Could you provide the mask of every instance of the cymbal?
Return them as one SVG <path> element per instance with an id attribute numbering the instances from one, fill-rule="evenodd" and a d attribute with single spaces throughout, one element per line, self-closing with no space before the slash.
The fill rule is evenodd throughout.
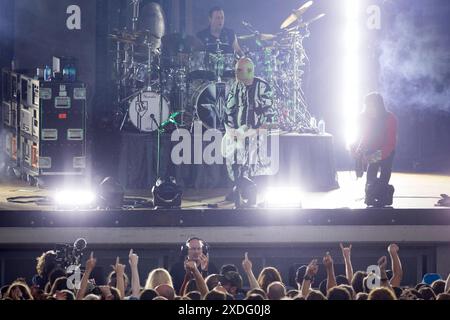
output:
<path id="1" fill-rule="evenodd" d="M 218 46 L 216 45 L 223 46 L 229 46 L 230 44 L 226 42 L 221 42 L 221 40 L 219 39 L 217 40 L 212 42 L 208 42 L 207 41 L 206 46 Z"/>
<path id="2" fill-rule="evenodd" d="M 142 30 L 144 31 L 139 31 L 135 32 L 136 36 L 141 37 L 147 38 L 151 38 L 161 40 L 159 39 L 163 38 L 153 32 L 149 30 Z"/>
<path id="3" fill-rule="evenodd" d="M 173 55 L 179 53 L 189 53 L 193 51 L 197 51 L 201 49 L 202 45 L 200 41 L 196 37 L 189 35 L 184 35 L 177 33 L 173 33 L 175 34 L 170 34 L 163 37 L 162 40 L 163 51 L 169 54 L 169 55 Z"/>
<path id="4" fill-rule="evenodd" d="M 307 22 L 305 22 L 301 24 L 300 23 L 300 27 L 303 27 L 308 26 L 314 22 L 326 16 L 327 15 L 323 13 L 321 14 L 320 14 Z"/>
<path id="5" fill-rule="evenodd" d="M 115 41 L 128 44 L 137 44 L 137 38 L 128 35 L 116 34 L 109 34 L 108 37 L 109 38 Z"/>
<path id="6" fill-rule="evenodd" d="M 246 40 L 255 39 L 255 38 L 262 41 L 268 41 L 273 40 L 277 38 L 277 36 L 272 34 L 255 34 L 255 33 L 253 34 L 246 35 L 240 36 L 239 35 L 238 40 Z"/>
<path id="7" fill-rule="evenodd" d="M 288 27 L 293 23 L 298 20 L 301 16 L 302 15 L 313 5 L 313 1 L 309 1 L 296 10 L 294 10 L 292 14 L 284 21 L 280 27 L 280 29 L 284 29 Z"/>
<path id="8" fill-rule="evenodd" d="M 157 38 L 159 40 L 166 34 L 166 30 L 168 25 L 166 27 L 166 20 L 165 16 L 164 11 L 161 5 L 155 2 L 164 2 L 162 1 L 152 1 L 154 2 L 146 1 L 137 1 L 141 3 L 139 13 L 138 30 L 152 30 L 152 36 Z M 129 2 L 127 1 L 121 1 L 124 2 Z M 137 2 L 133 0 L 132 2 Z"/>
<path id="9" fill-rule="evenodd" d="M 141 31 L 131 32 L 124 30 L 118 31 L 120 30 L 115 30 L 114 32 L 108 35 L 109 38 L 119 42 L 121 42 L 138 45 L 150 40 L 150 39 L 154 40 L 158 40 L 159 38 L 150 32 L 146 30 L 147 31 Z"/>
<path id="10" fill-rule="evenodd" d="M 208 43 L 204 46 L 207 50 L 208 52 L 212 52 L 216 51 L 218 45 L 220 50 L 225 50 L 227 51 L 232 50 L 232 45 L 227 43 L 223 43 L 219 41 L 220 42 L 216 42 Z"/>
<path id="11" fill-rule="evenodd" d="M 133 38 L 137 38 L 139 36 L 140 32 L 131 32 L 126 30 L 122 30 L 114 29 L 113 33 L 109 34 L 111 35 L 115 35 L 123 37 Z"/>
<path id="12" fill-rule="evenodd" d="M 278 43 L 274 43 L 272 44 L 267 46 L 263 46 L 264 49 L 267 50 L 275 50 L 277 51 L 285 49 L 291 49 L 291 46 L 283 44 Z"/>

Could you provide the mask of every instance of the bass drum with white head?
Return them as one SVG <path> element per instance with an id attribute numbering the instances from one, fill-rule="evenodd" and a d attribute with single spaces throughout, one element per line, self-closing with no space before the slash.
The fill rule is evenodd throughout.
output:
<path id="1" fill-rule="evenodd" d="M 161 97 L 161 95 L 155 92 L 148 91 L 144 91 L 133 98 L 130 103 L 128 114 L 129 114 L 129 118 L 133 125 L 141 132 L 151 132 L 156 131 L 160 125 L 169 119 L 169 104 L 165 97 Z"/>

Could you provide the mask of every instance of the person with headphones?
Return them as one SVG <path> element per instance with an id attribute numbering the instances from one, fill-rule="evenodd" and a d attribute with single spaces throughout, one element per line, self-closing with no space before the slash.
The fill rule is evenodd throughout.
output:
<path id="1" fill-rule="evenodd" d="M 190 273 L 187 272 L 185 264 L 189 261 L 194 261 L 202 275 L 205 279 L 209 274 L 217 273 L 218 271 L 216 266 L 209 262 L 209 247 L 207 243 L 203 240 L 197 237 L 192 237 L 187 240 L 185 244 L 182 245 L 181 250 L 181 255 L 182 261 L 174 264 L 170 270 L 170 273 L 172 277 L 174 288 L 178 294 L 186 277 L 190 277 Z"/>

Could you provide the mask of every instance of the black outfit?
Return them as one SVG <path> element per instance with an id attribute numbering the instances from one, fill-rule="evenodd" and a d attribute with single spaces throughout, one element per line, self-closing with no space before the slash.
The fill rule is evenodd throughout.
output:
<path id="1" fill-rule="evenodd" d="M 186 272 L 184 266 L 184 262 L 182 261 L 177 263 L 172 266 L 169 273 L 171 274 L 174 288 L 177 294 L 180 294 L 179 290 L 180 290 L 184 280 Z M 205 270 L 200 270 L 202 274 L 202 275 L 205 279 L 208 275 L 218 273 L 218 269 L 217 268 L 214 264 L 210 263 L 208 265 L 208 270 L 204 271 Z"/>
<path id="2" fill-rule="evenodd" d="M 197 33 L 197 38 L 202 42 L 205 47 L 205 50 L 211 52 L 215 52 L 217 48 L 216 46 L 217 40 L 218 40 L 225 45 L 221 47 L 225 54 L 230 53 L 234 53 L 233 44 L 236 38 L 236 33 L 231 29 L 223 28 L 219 38 L 218 38 L 211 34 L 210 28 L 209 27 Z"/>
<path id="3" fill-rule="evenodd" d="M 380 172 L 380 177 L 378 178 L 379 182 L 383 185 L 388 185 L 391 177 L 394 157 L 396 152 L 394 150 L 389 157 L 383 160 L 370 164 L 369 165 L 367 171 L 367 185 L 373 184 L 377 179 L 378 170 Z"/>
<path id="4" fill-rule="evenodd" d="M 360 127 L 361 137 L 359 147 L 365 154 L 366 157 L 376 154 L 375 161 L 370 162 L 367 169 L 367 185 L 373 184 L 377 179 L 378 172 L 380 169 L 380 177 L 377 182 L 387 186 L 391 177 L 393 163 L 397 141 L 397 118 L 391 112 L 387 112 L 386 115 L 379 119 L 373 119 L 365 117 L 362 115 L 360 119 Z"/>

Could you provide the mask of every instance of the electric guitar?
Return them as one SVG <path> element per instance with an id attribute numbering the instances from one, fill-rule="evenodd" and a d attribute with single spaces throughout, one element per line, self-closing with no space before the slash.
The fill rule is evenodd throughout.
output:
<path id="1" fill-rule="evenodd" d="M 362 178 L 364 174 L 367 163 L 362 155 L 361 156 L 357 156 L 355 159 L 355 173 L 357 178 Z"/>
<path id="2" fill-rule="evenodd" d="M 278 128 L 278 124 L 266 124 L 257 129 L 250 128 L 246 125 L 241 126 L 239 129 L 235 129 L 226 127 L 226 132 L 222 139 L 221 152 L 223 157 L 232 159 L 236 153 L 239 159 L 240 154 L 245 150 L 246 138 L 250 139 L 259 134 L 260 131 L 265 130 L 270 130 Z"/>
<path id="3" fill-rule="evenodd" d="M 368 166 L 370 164 L 378 162 L 382 160 L 382 150 L 378 150 L 369 155 L 366 155 L 362 153 L 358 153 L 354 152 L 353 155 L 355 159 L 355 171 L 357 178 L 362 178 L 366 169 Z"/>
<path id="4" fill-rule="evenodd" d="M 368 163 L 367 164 L 367 160 L 362 152 L 357 152 L 357 146 L 355 146 L 357 145 L 351 146 L 350 151 L 351 155 L 354 159 L 354 170 L 357 178 L 362 178 L 363 176 Z"/>

